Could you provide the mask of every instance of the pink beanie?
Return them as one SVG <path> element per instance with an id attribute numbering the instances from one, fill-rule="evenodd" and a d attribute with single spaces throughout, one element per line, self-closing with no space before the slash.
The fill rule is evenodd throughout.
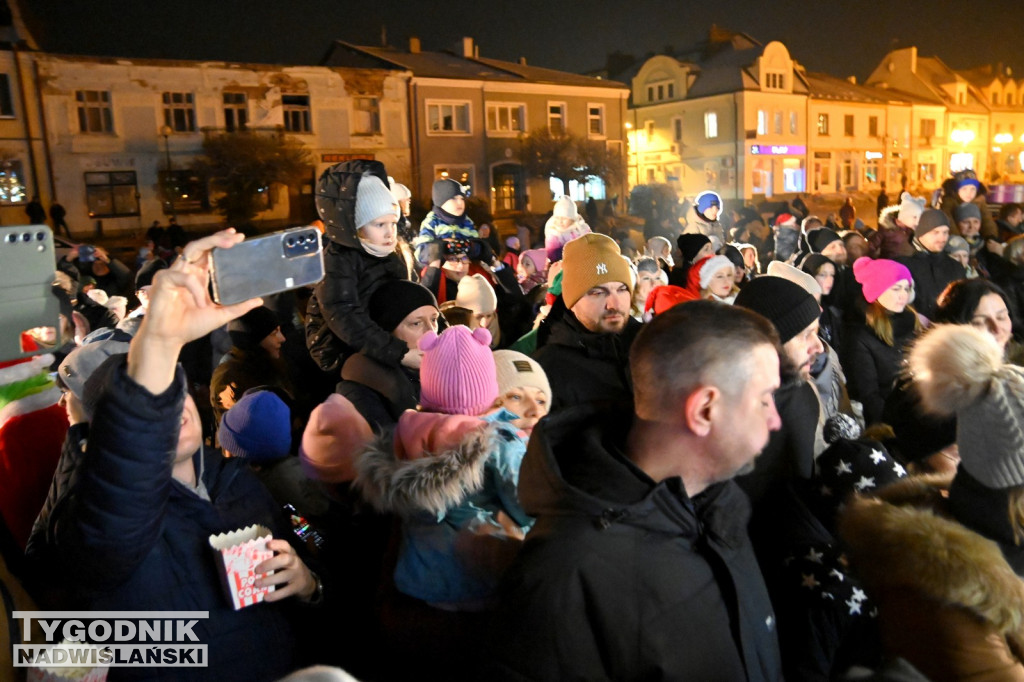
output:
<path id="1" fill-rule="evenodd" d="M 533 264 L 537 272 L 543 273 L 546 269 L 548 263 L 547 254 L 545 249 L 533 249 L 522 252 L 520 256 L 521 261 L 525 259 L 530 260 Z"/>
<path id="2" fill-rule="evenodd" d="M 492 407 L 499 394 L 494 359 L 489 346 L 492 339 L 490 332 L 482 327 L 472 330 L 462 325 L 456 325 L 443 331 L 441 335 L 429 332 L 419 339 L 418 346 L 424 353 L 420 369 L 421 391 L 420 405 L 427 411 L 475 416 L 484 413 Z"/>
<path id="3" fill-rule="evenodd" d="M 902 280 L 906 280 L 912 285 L 913 279 L 910 271 L 906 266 L 893 260 L 883 259 L 873 259 L 866 257 L 860 257 L 853 265 L 853 270 L 856 281 L 862 285 L 863 293 L 865 300 L 870 303 L 875 302 L 886 290 Z"/>
<path id="4" fill-rule="evenodd" d="M 373 433 L 369 425 L 350 401 L 338 394 L 332 394 L 312 412 L 303 434 L 299 452 L 300 463 L 305 474 L 312 479 L 332 483 L 340 483 L 353 480 L 356 475 L 354 464 L 356 457 L 373 438 Z"/>

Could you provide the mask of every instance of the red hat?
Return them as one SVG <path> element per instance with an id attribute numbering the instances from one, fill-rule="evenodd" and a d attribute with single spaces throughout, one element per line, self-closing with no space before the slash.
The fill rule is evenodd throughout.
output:
<path id="1" fill-rule="evenodd" d="M 644 309 L 645 314 L 649 314 L 658 315 L 679 304 L 694 300 L 700 297 L 693 295 L 691 291 L 675 285 L 661 285 L 652 289 L 647 298 Z"/>

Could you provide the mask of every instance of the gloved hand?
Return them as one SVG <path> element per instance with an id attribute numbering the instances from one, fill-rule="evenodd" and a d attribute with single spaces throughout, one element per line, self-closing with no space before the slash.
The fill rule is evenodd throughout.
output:
<path id="1" fill-rule="evenodd" d="M 494 251 L 487 241 L 480 239 L 471 239 L 468 256 L 471 261 L 477 261 L 489 265 L 494 261 L 495 257 Z"/>

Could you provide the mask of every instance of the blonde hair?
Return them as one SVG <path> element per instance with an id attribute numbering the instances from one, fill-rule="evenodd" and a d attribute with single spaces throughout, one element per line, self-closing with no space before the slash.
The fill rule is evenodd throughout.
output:
<path id="1" fill-rule="evenodd" d="M 1024 540 L 1024 486 L 1018 486 L 1008 490 L 1008 518 L 1013 532 L 1014 544 L 1020 546 Z"/>
<path id="2" fill-rule="evenodd" d="M 891 347 L 894 346 L 893 330 L 889 311 L 876 300 L 869 304 L 865 312 L 866 322 L 878 338 Z M 916 311 L 909 303 L 905 309 L 914 314 L 914 333 L 919 334 L 924 328 Z"/>

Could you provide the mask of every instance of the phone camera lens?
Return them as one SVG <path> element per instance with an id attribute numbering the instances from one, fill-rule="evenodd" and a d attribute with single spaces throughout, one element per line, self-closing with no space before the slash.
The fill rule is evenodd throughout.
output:
<path id="1" fill-rule="evenodd" d="M 45 233 L 41 232 L 37 232 L 36 237 L 37 241 L 44 241 L 45 239 Z"/>
<path id="2" fill-rule="evenodd" d="M 295 246 L 295 241 L 294 237 L 288 237 L 286 240 L 286 246 L 290 248 Z"/>
<path id="3" fill-rule="evenodd" d="M 31 234 L 26 232 L 22 234 L 22 241 L 25 242 L 30 242 L 31 240 Z"/>
<path id="4" fill-rule="evenodd" d="M 17 240 L 17 235 L 13 233 L 11 233 L 7 235 L 7 241 L 10 243 L 15 243 Z"/>

